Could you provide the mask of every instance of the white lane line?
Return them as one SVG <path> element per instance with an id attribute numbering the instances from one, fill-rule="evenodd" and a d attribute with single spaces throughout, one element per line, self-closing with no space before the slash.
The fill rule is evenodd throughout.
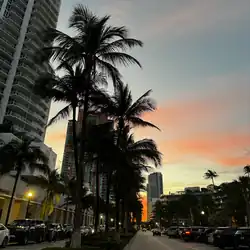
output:
<path id="1" fill-rule="evenodd" d="M 159 240 L 157 238 L 153 238 L 153 240 L 154 240 L 158 243 L 163 246 L 167 249 L 170 250 L 176 250 L 163 243 Z"/>

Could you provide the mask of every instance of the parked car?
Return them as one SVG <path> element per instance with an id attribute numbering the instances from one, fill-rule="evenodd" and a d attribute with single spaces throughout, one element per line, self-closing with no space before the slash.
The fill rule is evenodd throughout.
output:
<path id="1" fill-rule="evenodd" d="M 196 240 L 199 242 L 208 244 L 209 243 L 208 240 L 209 236 L 212 237 L 212 241 L 211 244 L 213 243 L 213 232 L 216 230 L 213 228 L 206 228 L 203 230 L 199 232 L 201 233 L 197 236 Z M 211 233 L 211 236 L 210 235 Z"/>
<path id="2" fill-rule="evenodd" d="M 220 227 L 216 229 L 213 235 L 213 239 L 214 239 L 213 245 L 214 245 L 222 249 L 223 249 L 226 247 L 234 247 L 234 236 L 237 230 L 237 228 L 229 227 Z"/>
<path id="3" fill-rule="evenodd" d="M 183 231 L 184 231 L 185 227 L 179 227 L 178 230 L 178 235 L 177 235 L 180 239 Z"/>
<path id="4" fill-rule="evenodd" d="M 152 230 L 153 234 L 153 236 L 161 236 L 161 230 L 157 228 L 156 228 Z"/>
<path id="5" fill-rule="evenodd" d="M 248 227 L 242 227 L 238 228 L 234 236 L 235 249 L 236 248 L 250 248 L 250 228 Z"/>
<path id="6" fill-rule="evenodd" d="M 82 226 L 81 229 L 81 234 L 85 236 L 89 235 L 94 234 L 94 229 L 92 227 L 88 226 Z"/>
<path id="7" fill-rule="evenodd" d="M 172 226 L 167 229 L 167 234 L 169 238 L 176 237 L 178 236 L 178 227 L 176 226 Z"/>
<path id="8" fill-rule="evenodd" d="M 65 229 L 61 224 L 57 223 L 48 223 L 47 226 L 47 240 L 50 241 L 62 240 L 66 238 L 66 233 Z"/>
<path id="9" fill-rule="evenodd" d="M 73 226 L 69 224 L 65 224 L 63 225 L 65 233 L 65 238 L 71 238 L 73 230 Z"/>
<path id="10" fill-rule="evenodd" d="M 207 237 L 207 244 L 209 244 L 213 245 L 214 243 L 214 236 L 213 236 L 215 231 L 214 231 L 210 233 L 209 233 Z"/>
<path id="11" fill-rule="evenodd" d="M 41 242 L 45 240 L 46 230 L 46 226 L 44 222 L 44 221 L 39 220 L 27 219 L 23 219 L 19 220 L 15 220 L 10 224 L 7 226 L 10 232 L 10 240 L 22 244 L 28 244 L 29 241 L 40 242 Z"/>
<path id="12" fill-rule="evenodd" d="M 197 238 L 204 229 L 204 227 L 200 227 L 192 226 L 194 227 L 185 228 L 183 231 L 181 236 L 184 241 L 193 241 L 197 239 Z"/>
<path id="13" fill-rule="evenodd" d="M 0 223 L 0 246 L 5 247 L 7 246 L 10 238 L 9 232 L 9 228 L 8 230 L 4 225 Z"/>
<path id="14" fill-rule="evenodd" d="M 146 228 L 142 228 L 142 231 L 145 232 L 148 230 Z"/>

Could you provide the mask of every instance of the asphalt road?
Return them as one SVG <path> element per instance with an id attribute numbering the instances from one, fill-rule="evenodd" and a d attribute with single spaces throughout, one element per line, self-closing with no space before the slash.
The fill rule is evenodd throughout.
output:
<path id="1" fill-rule="evenodd" d="M 65 241 L 59 241 L 55 242 L 51 242 L 53 243 L 45 242 L 38 244 L 32 244 L 32 243 L 25 246 L 12 244 L 7 247 L 6 246 L 6 250 L 40 250 L 47 247 L 63 247 L 65 245 Z"/>
<path id="2" fill-rule="evenodd" d="M 149 232 L 140 232 L 142 231 L 138 232 L 134 239 L 133 238 L 126 250 L 217 250 L 219 249 L 209 245 L 192 242 L 185 242 L 181 240 L 177 239 L 170 239 L 166 236 L 152 236 L 152 233 L 148 231 Z"/>

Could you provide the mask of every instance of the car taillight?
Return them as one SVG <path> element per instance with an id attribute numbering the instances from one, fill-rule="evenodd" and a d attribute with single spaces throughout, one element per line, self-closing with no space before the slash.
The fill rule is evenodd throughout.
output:
<path id="1" fill-rule="evenodd" d="M 190 235 L 192 233 L 190 231 L 186 231 L 185 233 L 186 235 Z"/>

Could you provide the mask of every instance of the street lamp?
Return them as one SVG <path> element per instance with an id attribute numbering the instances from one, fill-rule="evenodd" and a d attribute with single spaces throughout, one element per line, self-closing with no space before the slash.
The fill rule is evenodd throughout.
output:
<path id="1" fill-rule="evenodd" d="M 203 211 L 201 211 L 201 214 L 204 215 L 206 213 Z"/>
<path id="2" fill-rule="evenodd" d="M 28 192 L 27 194 L 28 200 L 26 212 L 26 214 L 25 218 L 29 217 L 28 216 L 29 211 L 30 201 L 33 195 L 33 193 L 32 192 Z"/>
<path id="3" fill-rule="evenodd" d="M 112 223 L 114 220 L 113 218 L 110 219 Z"/>
<path id="4" fill-rule="evenodd" d="M 100 215 L 101 223 L 101 225 L 103 225 L 103 221 L 102 218 L 103 220 L 103 215 Z"/>

